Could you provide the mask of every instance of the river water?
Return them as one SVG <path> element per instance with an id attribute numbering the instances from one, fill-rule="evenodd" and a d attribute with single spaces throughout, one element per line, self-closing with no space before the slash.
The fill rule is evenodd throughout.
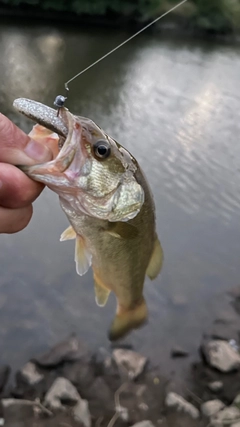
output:
<path id="1" fill-rule="evenodd" d="M 67 106 L 73 112 L 93 119 L 136 157 L 146 174 L 155 197 L 157 218 L 157 228 L 164 251 L 164 266 L 160 277 L 153 282 L 146 280 L 145 294 L 150 314 L 148 325 L 130 335 L 123 341 L 149 356 L 167 372 L 177 368 L 168 355 L 173 345 L 182 345 L 195 359 L 202 332 L 207 331 L 218 313 L 226 310 L 225 293 L 240 282 L 240 146 L 239 142 L 240 124 L 240 47 L 216 42 L 164 37 L 160 34 L 145 33 L 112 55 L 71 84 Z M 101 346 L 108 348 L 107 331 L 115 312 L 115 297 L 111 296 L 107 306 L 102 309 L 96 306 L 91 271 L 81 278 L 75 273 L 74 242 L 59 243 L 59 235 L 69 224 L 59 206 L 57 196 L 47 189 L 34 204 L 34 215 L 29 227 L 16 235 L 0 235 L 0 340 L 1 346 L 0 363 L 10 363 L 16 367 L 74 331 L 93 348 Z M 129 36 L 128 32 L 111 29 L 86 29 L 47 25 L 20 25 L 5 23 L 0 26 L 0 110 L 26 131 L 30 131 L 31 123 L 13 111 L 12 102 L 16 97 L 27 97 L 52 105 L 55 96 L 63 92 L 63 83 L 68 79 Z"/>

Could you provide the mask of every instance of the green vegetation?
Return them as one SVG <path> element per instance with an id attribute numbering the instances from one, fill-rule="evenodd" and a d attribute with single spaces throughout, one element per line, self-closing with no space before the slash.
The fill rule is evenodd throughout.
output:
<path id="1" fill-rule="evenodd" d="M 113 13 L 124 18 L 145 21 L 156 16 L 163 11 L 167 10 L 177 3 L 177 0 L 0 0 L 0 6 L 4 5 L 12 8 L 16 7 L 21 8 L 33 7 L 39 10 L 66 12 L 82 15 L 91 15 L 108 18 L 109 14 Z M 226 32 L 236 29 L 240 29 L 240 0 L 190 0 L 174 12 L 174 15 L 185 19 L 186 25 L 190 27 L 199 28 L 203 29 L 207 31 Z"/>
<path id="2" fill-rule="evenodd" d="M 240 0 L 192 0 L 196 7 L 195 13 L 193 17 L 197 25 L 198 26 L 207 30 L 223 31 L 222 30 L 228 31 L 239 28 L 240 29 Z"/>
<path id="3" fill-rule="evenodd" d="M 138 17 L 153 16 L 155 11 L 161 2 L 161 0 L 0 0 L 0 4 L 7 4 L 13 6 L 19 6 L 25 4 L 37 6 L 42 9 L 73 12 L 78 14 L 97 15 L 105 15 L 109 12 L 113 12 L 128 17 Z"/>

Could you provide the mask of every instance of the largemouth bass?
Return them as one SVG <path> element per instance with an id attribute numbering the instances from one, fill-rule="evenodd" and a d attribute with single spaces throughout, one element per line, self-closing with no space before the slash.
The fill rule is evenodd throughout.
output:
<path id="1" fill-rule="evenodd" d="M 62 235 L 60 240 L 76 239 L 75 256 L 77 274 L 84 275 L 92 264 L 96 301 L 99 306 L 104 306 L 112 290 L 117 297 L 117 311 L 109 332 L 109 339 L 114 340 L 124 336 L 127 332 L 142 325 L 147 320 L 147 308 L 143 294 L 145 275 L 152 279 L 156 278 L 162 268 L 163 252 L 155 230 L 155 209 L 152 195 L 141 168 L 131 154 L 106 133 L 90 119 L 72 114 L 64 107 L 60 108 L 57 115 L 56 110 L 34 101 L 20 98 L 14 101 L 14 108 L 37 123 L 30 134 L 33 139 L 40 140 L 44 138 L 56 141 L 55 158 L 49 162 L 32 166 L 18 166 L 32 179 L 43 183 L 59 195 L 60 204 L 71 225 Z"/>

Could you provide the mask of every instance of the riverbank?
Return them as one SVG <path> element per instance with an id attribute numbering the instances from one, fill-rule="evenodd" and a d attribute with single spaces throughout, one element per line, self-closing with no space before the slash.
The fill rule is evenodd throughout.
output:
<path id="1" fill-rule="evenodd" d="M 34 22 L 48 23 L 50 22 L 64 24 L 74 24 L 77 28 L 78 24 L 82 27 L 98 27 L 121 28 L 129 29 L 131 31 L 137 31 L 149 23 L 156 18 L 156 14 L 149 18 L 145 18 L 135 14 L 122 14 L 110 10 L 104 14 L 86 13 L 77 13 L 67 10 L 61 10 L 45 9 L 37 5 L 33 6 L 24 2 L 19 5 L 6 5 L 0 2 L 0 15 L 8 19 L 17 19 L 27 21 L 30 25 Z M 165 34 L 176 34 L 206 37 L 214 37 L 227 38 L 233 40 L 239 40 L 240 25 L 237 17 L 234 22 L 230 16 L 225 17 L 220 15 L 214 19 L 198 12 L 195 5 L 190 2 L 183 5 L 161 20 L 148 29 L 149 32 L 162 32 Z M 173 4 L 165 2 L 163 6 L 159 9 L 157 17 L 169 10 Z M 235 12 L 231 11 L 232 15 Z"/>
<path id="2" fill-rule="evenodd" d="M 44 354 L 30 359 L 15 375 L 15 382 L 7 385 L 10 374 L 10 367 L 0 367 L 0 425 L 20 427 L 36 426 L 40 427 L 61 426 L 65 427 L 118 426 L 152 427 L 156 426 L 169 427 L 187 427 L 226 426 L 239 427 L 240 417 L 240 365 L 239 342 L 240 328 L 229 314 L 221 318 L 215 320 L 212 331 L 208 335 L 204 334 L 199 348 L 200 360 L 189 364 L 189 374 L 191 378 L 191 386 L 183 383 L 179 386 L 174 378 L 167 378 L 159 367 L 153 366 L 147 358 L 130 348 L 113 347 L 111 351 L 101 348 L 93 354 L 76 336 L 72 336 L 55 346 Z M 230 292 L 231 304 L 239 315 L 240 288 L 238 287 Z M 189 355 L 182 349 L 178 348 L 173 350 L 171 355 L 176 361 Z"/>

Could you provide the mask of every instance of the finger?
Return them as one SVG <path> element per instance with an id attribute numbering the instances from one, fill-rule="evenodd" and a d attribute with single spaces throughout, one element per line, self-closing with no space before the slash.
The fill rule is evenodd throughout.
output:
<path id="1" fill-rule="evenodd" d="M 13 166 L 4 163 L 0 164 L 0 206 L 10 208 L 20 208 L 25 207 L 32 203 L 39 195 L 44 187 L 42 184 L 33 181 L 29 178 L 20 170 Z"/>
<path id="2" fill-rule="evenodd" d="M 52 154 L 50 149 L 45 145 L 41 143 L 37 142 L 33 140 L 28 136 L 6 117 L 0 113 L 0 161 L 13 164 L 31 165 L 37 162 L 43 162 L 48 161 L 52 159 Z"/>
<path id="3" fill-rule="evenodd" d="M 30 204 L 30 206 L 19 209 L 14 209 L 0 208 L 0 233 L 15 233 L 20 231 L 27 226 L 32 216 L 32 207 Z"/>

